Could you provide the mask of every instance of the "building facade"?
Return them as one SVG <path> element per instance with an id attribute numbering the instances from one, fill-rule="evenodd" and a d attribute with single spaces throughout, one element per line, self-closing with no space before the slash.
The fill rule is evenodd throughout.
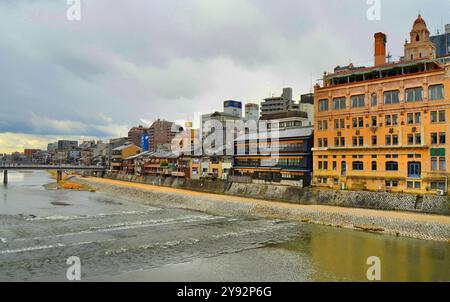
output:
<path id="1" fill-rule="evenodd" d="M 386 63 L 385 45 L 386 41 L 384 34 L 375 34 L 375 66 L 368 68 L 359 68 L 343 70 L 332 74 L 325 74 L 322 86 L 315 85 L 315 109 L 314 185 L 337 189 L 389 191 L 424 194 L 441 194 L 448 189 L 448 176 L 450 176 L 450 147 L 449 143 L 450 123 L 450 63 L 442 64 L 435 59 L 435 54 L 428 52 L 434 49 L 424 20 L 419 16 L 414 23 L 411 33 L 411 41 L 405 44 L 405 55 L 399 63 Z"/>
<path id="2" fill-rule="evenodd" d="M 284 88 L 281 97 L 274 97 L 266 98 L 261 104 L 261 115 L 286 112 L 291 111 L 296 111 L 300 110 L 298 105 L 293 99 L 292 88 Z"/>
<path id="3" fill-rule="evenodd" d="M 149 150 L 154 152 L 157 151 L 170 151 L 171 142 L 176 135 L 176 131 L 172 132 L 178 127 L 173 127 L 175 123 L 159 119 L 153 123 L 148 130 L 149 138 Z"/>
<path id="4" fill-rule="evenodd" d="M 445 25 L 445 29 L 444 33 L 435 35 L 430 37 L 431 42 L 433 42 L 436 48 L 436 56 L 439 57 L 445 56 L 450 54 L 450 24 Z"/>
<path id="5" fill-rule="evenodd" d="M 270 127 L 268 132 L 260 132 L 239 137 L 236 141 L 236 154 L 233 169 L 233 176 L 246 176 L 251 178 L 254 183 L 259 181 L 298 186 L 302 187 L 310 185 L 312 173 L 312 154 L 311 150 L 313 145 L 313 127 L 302 125 L 307 121 L 305 112 L 286 112 L 273 114 L 264 115 L 261 119 L 267 122 Z M 268 154 L 266 149 L 269 145 L 277 151 L 276 154 Z M 245 150 L 245 154 L 239 154 L 238 149 Z M 275 136 L 270 135 L 274 131 L 279 131 Z M 271 141 L 275 137 L 277 141 Z"/>
<path id="6" fill-rule="evenodd" d="M 132 144 L 133 144 L 142 148 L 144 146 L 141 146 L 142 135 L 147 134 L 148 129 L 140 125 L 141 126 L 131 128 L 128 133 L 128 141 Z"/>

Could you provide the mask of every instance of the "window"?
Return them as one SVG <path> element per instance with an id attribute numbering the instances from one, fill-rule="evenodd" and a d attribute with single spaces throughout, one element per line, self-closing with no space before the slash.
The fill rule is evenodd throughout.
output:
<path id="1" fill-rule="evenodd" d="M 440 134 L 439 132 L 439 144 L 444 144 L 445 146 L 446 142 L 446 134 L 445 132 L 441 132 Z"/>
<path id="2" fill-rule="evenodd" d="M 385 118 L 385 122 L 386 126 L 388 126 L 392 125 L 391 115 L 390 117 L 390 115 L 386 115 Z"/>
<path id="3" fill-rule="evenodd" d="M 319 100 L 319 112 L 328 111 L 329 109 L 329 101 L 326 99 L 322 100 Z"/>
<path id="4" fill-rule="evenodd" d="M 328 123 L 325 119 L 323 122 L 323 130 L 327 130 L 328 128 Z"/>
<path id="5" fill-rule="evenodd" d="M 420 178 L 421 176 L 421 163 L 419 162 L 408 162 L 408 177 L 411 178 Z"/>
<path id="6" fill-rule="evenodd" d="M 445 157 L 432 157 L 431 160 L 431 170 L 434 171 L 440 171 L 445 172 L 446 170 L 446 162 Z"/>
<path id="7" fill-rule="evenodd" d="M 360 171 L 364 170 L 364 166 L 363 162 L 357 161 L 358 162 L 354 162 L 352 163 L 353 169 L 354 170 Z"/>
<path id="8" fill-rule="evenodd" d="M 422 143 L 421 134 L 416 134 L 415 137 L 415 141 L 416 145 L 421 145 Z"/>
<path id="9" fill-rule="evenodd" d="M 344 129 L 345 127 L 345 123 L 344 119 L 335 119 L 334 121 L 335 129 Z"/>
<path id="10" fill-rule="evenodd" d="M 376 107 L 378 102 L 377 100 L 377 96 L 376 93 L 373 93 L 371 96 L 371 105 L 372 107 Z"/>
<path id="11" fill-rule="evenodd" d="M 372 143 L 372 146 L 377 146 L 377 136 L 372 136 L 372 141 L 371 139 Z"/>
<path id="12" fill-rule="evenodd" d="M 387 162 L 386 163 L 386 171 L 398 171 L 398 162 L 389 161 Z"/>
<path id="13" fill-rule="evenodd" d="M 372 116 L 371 119 L 371 123 L 372 127 L 376 127 L 377 125 L 377 117 L 376 116 Z"/>
<path id="14" fill-rule="evenodd" d="M 352 127 L 355 128 L 358 126 L 358 123 L 356 118 L 353 118 L 352 121 Z"/>
<path id="15" fill-rule="evenodd" d="M 318 147 L 321 148 L 323 147 L 323 141 L 320 137 L 318 140 Z"/>
<path id="16" fill-rule="evenodd" d="M 345 137 L 342 137 L 340 138 L 341 142 L 341 147 L 345 147 Z"/>
<path id="17" fill-rule="evenodd" d="M 439 157 L 439 171 L 445 171 L 447 166 L 445 162 L 445 157 Z"/>
<path id="18" fill-rule="evenodd" d="M 396 104 L 400 102 L 399 93 L 400 93 L 399 90 L 395 90 L 393 91 L 388 91 L 384 93 L 384 104 L 388 105 L 391 104 Z"/>
<path id="19" fill-rule="evenodd" d="M 389 146 L 392 144 L 392 139 L 391 135 L 386 135 L 386 145 Z"/>
<path id="20" fill-rule="evenodd" d="M 423 99 L 423 89 L 420 87 L 416 88 L 410 88 L 405 90 L 406 94 L 406 102 L 411 102 L 422 101 Z"/>
<path id="21" fill-rule="evenodd" d="M 337 98 L 333 99 L 333 109 L 336 110 L 341 110 L 346 108 L 346 98 L 344 97 L 339 97 L 341 98 Z"/>
<path id="22" fill-rule="evenodd" d="M 438 144 L 438 134 L 436 133 L 431 133 L 431 144 L 434 145 Z"/>
<path id="23" fill-rule="evenodd" d="M 434 190 L 445 190 L 445 182 L 431 182 L 431 189 Z"/>
<path id="24" fill-rule="evenodd" d="M 364 146 L 364 138 L 365 137 L 361 136 L 359 138 L 359 146 Z"/>
<path id="25" fill-rule="evenodd" d="M 353 137 L 352 140 L 352 146 L 356 147 L 357 146 L 358 138 L 357 137 Z"/>
<path id="26" fill-rule="evenodd" d="M 439 100 L 444 99 L 444 87 L 441 83 L 441 85 L 434 85 L 429 87 L 429 100 Z"/>
<path id="27" fill-rule="evenodd" d="M 412 125 L 414 122 L 414 120 L 413 113 L 408 113 L 407 117 L 407 121 L 408 125 Z"/>
<path id="28" fill-rule="evenodd" d="M 372 161 L 372 171 L 377 171 L 377 162 L 376 161 Z"/>
<path id="29" fill-rule="evenodd" d="M 398 135 L 393 135 L 392 138 L 392 144 L 394 145 L 398 145 L 399 141 L 398 140 Z"/>
<path id="30" fill-rule="evenodd" d="M 340 142 L 339 138 L 335 138 L 334 140 L 335 144 L 334 142 L 335 147 L 339 147 L 339 144 Z"/>
<path id="31" fill-rule="evenodd" d="M 445 122 L 446 120 L 446 111 L 439 111 L 439 122 Z"/>
<path id="32" fill-rule="evenodd" d="M 414 135 L 412 134 L 408 134 L 408 136 L 407 141 L 408 145 L 413 145 L 414 143 Z"/>
<path id="33" fill-rule="evenodd" d="M 420 112 L 416 112 L 414 115 L 414 120 L 415 124 L 420 124 L 421 122 L 421 114 Z"/>
<path id="34" fill-rule="evenodd" d="M 392 115 L 392 124 L 394 125 L 398 125 L 398 115 L 396 114 L 394 115 Z"/>
<path id="35" fill-rule="evenodd" d="M 437 117 L 438 113 L 437 111 L 431 111 L 430 116 L 431 123 L 437 123 L 438 119 Z"/>
<path id="36" fill-rule="evenodd" d="M 326 147 L 324 148 L 328 147 L 328 140 L 329 139 L 325 138 L 323 140 L 323 147 Z"/>
<path id="37" fill-rule="evenodd" d="M 365 105 L 365 95 L 354 95 L 356 96 L 351 96 L 351 108 L 355 108 L 364 107 Z"/>
<path id="38" fill-rule="evenodd" d="M 318 121 L 318 129 L 319 131 L 323 129 L 322 125 L 322 121 Z"/>
<path id="39" fill-rule="evenodd" d="M 332 164 L 333 166 L 333 171 L 337 171 L 337 162 L 335 161 L 334 160 Z"/>
<path id="40" fill-rule="evenodd" d="M 359 127 L 362 128 L 364 127 L 364 118 L 363 117 L 359 117 L 358 120 Z"/>

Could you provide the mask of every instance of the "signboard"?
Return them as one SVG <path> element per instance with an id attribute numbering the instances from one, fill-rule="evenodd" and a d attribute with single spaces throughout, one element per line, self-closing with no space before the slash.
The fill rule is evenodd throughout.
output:
<path id="1" fill-rule="evenodd" d="M 141 141 L 140 146 L 143 150 L 144 151 L 148 151 L 149 149 L 149 144 L 150 146 L 149 139 L 150 139 L 148 134 L 145 133 L 141 135 Z"/>
<path id="2" fill-rule="evenodd" d="M 431 151 L 431 156 L 436 157 L 445 157 L 446 152 L 445 148 L 432 148 Z"/>

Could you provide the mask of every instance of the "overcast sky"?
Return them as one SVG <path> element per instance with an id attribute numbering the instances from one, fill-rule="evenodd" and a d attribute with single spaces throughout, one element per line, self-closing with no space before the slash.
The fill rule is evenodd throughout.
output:
<path id="1" fill-rule="evenodd" d="M 326 71 L 330 71 L 337 65 L 371 65 L 373 60 L 373 33 L 383 30 L 388 36 L 388 49 L 396 60 L 402 55 L 404 42 L 419 11 L 427 22 L 430 31 L 434 34 L 442 23 L 450 23 L 450 0 L 381 0 L 381 21 L 369 21 L 365 15 L 369 6 L 366 0 L 166 0 L 81 0 L 81 21 L 67 21 L 67 0 L 0 0 L 0 106 L 0 152 L 20 151 L 24 148 L 45 148 L 48 142 L 63 137 L 79 139 L 125 136 L 130 126 L 148 123 L 158 118 L 171 120 L 192 119 L 194 112 L 210 112 L 220 110 L 225 99 L 233 99 L 248 102 L 259 102 L 272 94 L 279 95 L 283 87 L 293 87 L 296 100 L 303 93 L 309 92 L 312 84 Z"/>

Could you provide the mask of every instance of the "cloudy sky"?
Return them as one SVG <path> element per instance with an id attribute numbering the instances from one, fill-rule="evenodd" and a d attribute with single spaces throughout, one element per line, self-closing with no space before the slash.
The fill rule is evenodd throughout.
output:
<path id="1" fill-rule="evenodd" d="M 442 23 L 449 23 L 450 0 L 381 0 L 381 21 L 367 20 L 368 0 L 126 0 L 81 0 L 81 21 L 69 21 L 66 16 L 68 7 L 67 0 L 0 0 L 0 106 L 0 152 L 21 151 L 24 147 L 45 148 L 48 142 L 63 137 L 79 139 L 125 136 L 130 126 L 148 123 L 158 118 L 173 120 L 192 119 L 194 112 L 208 112 L 220 110 L 224 99 L 236 99 L 245 102 L 259 102 L 265 97 L 281 94 L 282 87 L 293 87 L 297 99 L 300 94 L 309 92 L 312 84 L 326 71 L 352 62 L 356 65 L 372 65 L 373 33 L 383 30 L 388 36 L 388 48 L 396 60 L 402 54 L 404 42 L 420 10 L 431 32 L 435 33 Z"/>

